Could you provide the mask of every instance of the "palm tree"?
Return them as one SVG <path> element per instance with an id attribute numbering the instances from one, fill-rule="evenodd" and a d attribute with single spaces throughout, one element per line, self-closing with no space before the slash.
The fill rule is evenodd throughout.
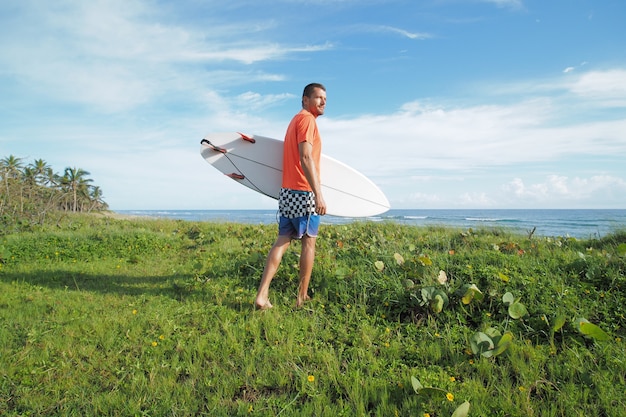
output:
<path id="1" fill-rule="evenodd" d="M 22 176 L 22 188 L 25 188 L 28 196 L 28 200 L 32 200 L 34 194 L 36 194 L 38 186 L 37 183 L 37 179 L 35 170 L 31 166 L 23 167 Z"/>
<path id="2" fill-rule="evenodd" d="M 103 192 L 99 186 L 93 186 L 89 195 L 91 204 L 88 211 L 100 209 L 105 209 L 109 206 L 104 202 L 103 197 Z"/>
<path id="3" fill-rule="evenodd" d="M 78 208 L 78 195 L 89 195 L 89 183 L 94 180 L 86 178 L 86 176 L 91 174 L 83 169 L 67 167 L 64 172 L 64 175 L 62 179 L 62 184 L 66 186 L 72 198 L 72 203 L 71 207 L 73 212 L 76 212 Z"/>
<path id="4" fill-rule="evenodd" d="M 15 181 L 19 179 L 22 174 L 21 170 L 22 168 L 22 158 L 18 158 L 13 155 L 8 156 L 1 160 L 0 161 L 0 174 L 5 184 L 6 194 L 3 200 L 3 203 L 9 204 L 11 199 L 11 184 Z M 21 196 L 22 190 L 20 186 L 20 198 Z"/>
<path id="5" fill-rule="evenodd" d="M 53 175 L 52 168 L 42 159 L 37 159 L 32 163 L 28 166 L 34 171 L 35 178 L 38 185 L 46 186 L 51 183 L 51 179 Z"/>
<path id="6" fill-rule="evenodd" d="M 22 167 L 22 158 L 18 158 L 13 155 L 3 158 L 0 162 L 0 167 L 3 177 L 7 178 L 18 178 L 20 171 Z"/>

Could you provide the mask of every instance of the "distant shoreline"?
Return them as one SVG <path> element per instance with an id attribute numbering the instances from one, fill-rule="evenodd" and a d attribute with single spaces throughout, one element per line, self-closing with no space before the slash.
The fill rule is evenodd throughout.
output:
<path id="1" fill-rule="evenodd" d="M 382 222 L 391 222 L 404 225 L 425 226 L 440 226 L 464 229 L 483 228 L 502 228 L 524 234 L 534 230 L 536 236 L 559 236 L 585 238 L 594 237 L 598 238 L 617 231 L 626 229 L 626 209 L 517 209 L 513 210 L 499 209 L 455 209 L 441 210 L 419 209 L 393 209 L 380 215 L 366 218 L 345 218 L 330 216 L 323 216 L 322 223 L 326 225 L 343 225 L 365 221 Z M 108 213 L 109 218 L 130 219 L 170 219 L 192 221 L 230 222 L 240 224 L 277 224 L 277 210 L 164 210 L 123 210 Z"/>
<path id="2" fill-rule="evenodd" d="M 121 213 L 108 210 L 110 211 L 102 211 L 91 213 L 95 216 L 100 216 L 113 219 L 120 220 L 129 220 L 150 219 L 156 219 L 156 217 L 144 215 L 135 214 L 131 214 Z"/>

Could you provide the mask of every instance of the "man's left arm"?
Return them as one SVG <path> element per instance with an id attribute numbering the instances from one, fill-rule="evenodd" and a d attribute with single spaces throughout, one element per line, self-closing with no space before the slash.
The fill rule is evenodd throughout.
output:
<path id="1" fill-rule="evenodd" d="M 311 143 L 305 141 L 298 144 L 299 148 L 300 160 L 303 171 L 308 182 L 315 195 L 316 209 L 316 213 L 322 215 L 326 214 L 326 204 L 322 195 L 320 178 L 318 178 L 316 166 L 313 156 L 312 147 Z"/>

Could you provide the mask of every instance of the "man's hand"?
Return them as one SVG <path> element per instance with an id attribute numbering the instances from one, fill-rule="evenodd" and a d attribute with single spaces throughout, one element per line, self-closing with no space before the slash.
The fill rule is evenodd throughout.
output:
<path id="1" fill-rule="evenodd" d="M 315 206 L 315 212 L 320 215 L 325 215 L 327 210 L 326 204 L 322 196 L 317 196 L 316 194 L 315 199 L 316 208 Z"/>

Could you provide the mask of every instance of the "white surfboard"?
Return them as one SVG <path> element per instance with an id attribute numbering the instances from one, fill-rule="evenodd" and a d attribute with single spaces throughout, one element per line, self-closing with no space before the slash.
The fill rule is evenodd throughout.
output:
<path id="1" fill-rule="evenodd" d="M 206 136 L 201 142 L 201 154 L 203 158 L 221 172 L 243 185 L 255 191 L 278 200 L 282 179 L 283 141 L 256 135 L 247 135 L 239 133 L 214 133 Z M 361 173 L 341 162 L 322 154 L 320 164 L 322 192 L 327 206 L 327 214 L 344 217 L 366 217 L 378 215 L 389 210 L 390 205 L 385 195 L 374 183 Z"/>

